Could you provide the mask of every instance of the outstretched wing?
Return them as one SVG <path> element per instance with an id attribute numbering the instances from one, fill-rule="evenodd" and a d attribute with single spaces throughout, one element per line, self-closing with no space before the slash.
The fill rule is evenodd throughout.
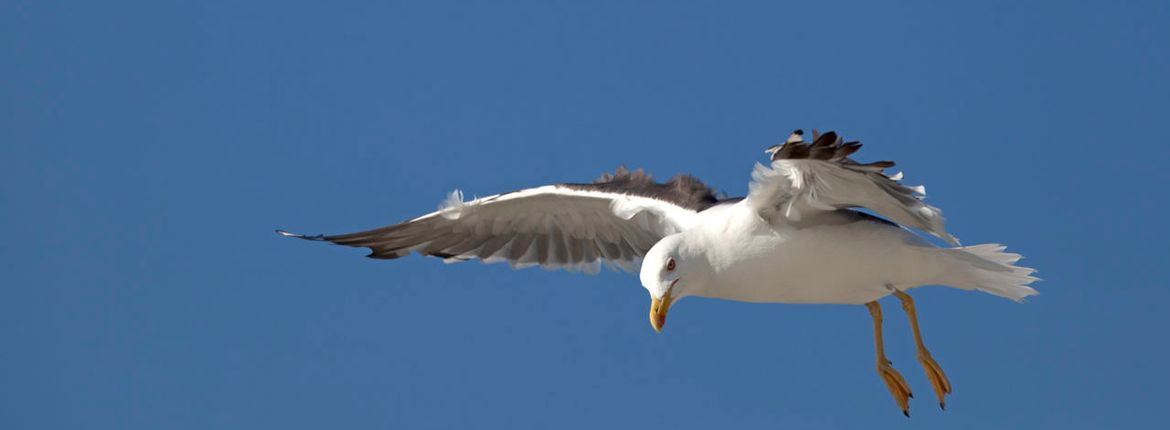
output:
<path id="1" fill-rule="evenodd" d="M 848 157 L 862 147 L 859 142 L 845 142 L 834 131 L 815 136 L 812 143 L 804 143 L 802 130 L 796 130 L 785 144 L 773 146 L 767 150 L 772 159 L 770 167 L 756 164 L 747 201 L 767 219 L 779 215 L 795 221 L 812 212 L 859 207 L 867 208 L 901 225 L 918 229 L 945 240 L 956 246 L 959 240 L 945 231 L 945 221 L 940 210 L 923 202 L 925 187 L 909 187 L 901 184 L 902 174 L 886 175 L 883 170 L 895 166 L 892 161 L 881 161 L 865 164 L 858 163 Z"/>
<path id="2" fill-rule="evenodd" d="M 411 252 L 443 258 L 450 262 L 479 259 L 485 262 L 507 262 L 517 268 L 539 265 L 547 269 L 560 268 L 596 273 L 603 262 L 634 272 L 643 255 L 663 237 L 690 228 L 697 212 L 718 201 L 707 187 L 690 176 L 677 177 L 664 184 L 656 183 L 640 171 L 632 173 L 620 168 L 616 175 L 606 175 L 591 184 L 564 184 L 544 186 L 465 201 L 459 191 L 453 192 L 438 211 L 391 226 L 355 233 L 330 236 L 307 236 L 278 231 L 282 235 L 370 249 L 370 258 L 393 259 L 407 255 Z"/>

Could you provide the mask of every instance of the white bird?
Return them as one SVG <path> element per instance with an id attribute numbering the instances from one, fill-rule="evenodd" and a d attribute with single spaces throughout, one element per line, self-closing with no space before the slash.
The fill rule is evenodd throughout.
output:
<path id="1" fill-rule="evenodd" d="M 686 174 L 658 184 L 639 170 L 631 173 L 622 168 L 591 183 L 549 185 L 465 201 L 459 191 L 453 192 L 439 210 L 402 223 L 363 232 L 331 236 L 307 236 L 278 231 L 281 235 L 371 249 L 370 258 L 393 259 L 415 252 L 454 262 L 479 259 L 485 262 L 507 262 L 516 268 L 533 266 L 597 272 L 602 262 L 631 272 L 641 263 L 640 280 L 651 296 L 650 323 L 660 333 L 670 307 L 685 297 L 698 296 L 748 302 L 865 304 L 873 319 L 878 373 L 904 414 L 908 414 L 909 385 L 884 356 L 879 299 L 893 293 L 909 316 L 919 359 L 943 409 L 950 382 L 922 343 L 913 300 L 905 291 L 924 285 L 942 285 L 986 292 L 1017 301 L 1038 292 L 1027 285 L 1037 280 L 1032 269 L 1014 265 L 1021 257 L 996 244 L 958 247 L 958 240 L 945 231 L 941 210 L 923 203 L 924 188 L 901 185 L 902 174 L 885 175 L 892 162 L 857 163 L 848 157 L 862 146 L 857 142 L 845 142 L 833 132 L 814 136 L 813 143 L 805 143 L 799 129 L 783 144 L 767 148 L 771 166 L 756 165 L 746 198 L 719 198 L 708 186 Z M 911 227 L 942 239 L 954 247 L 938 248 L 910 231 Z M 853 210 L 867 208 L 886 219 Z"/>

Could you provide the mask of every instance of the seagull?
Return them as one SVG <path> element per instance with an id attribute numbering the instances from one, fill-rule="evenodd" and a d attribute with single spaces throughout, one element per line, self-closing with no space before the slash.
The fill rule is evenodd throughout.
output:
<path id="1" fill-rule="evenodd" d="M 945 230 L 941 210 L 924 203 L 925 188 L 902 185 L 902 173 L 886 175 L 893 161 L 859 163 L 849 157 L 862 147 L 858 141 L 845 142 L 836 132 L 814 133 L 812 143 L 805 142 L 802 130 L 795 130 L 784 143 L 765 149 L 771 163 L 754 165 L 747 197 L 725 198 L 691 175 L 679 175 L 659 184 L 642 171 L 621 168 L 590 183 L 566 183 L 536 187 L 465 201 L 460 190 L 453 191 L 435 212 L 393 225 L 349 234 L 308 236 L 277 230 L 283 236 L 370 249 L 369 258 L 394 259 L 415 253 L 451 261 L 509 262 L 514 268 L 535 267 L 597 273 L 602 265 L 631 272 L 638 271 L 642 285 L 650 294 L 649 320 L 653 329 L 661 333 L 671 306 L 686 297 L 694 296 L 758 303 L 829 304 L 865 305 L 873 319 L 877 373 L 904 414 L 909 417 L 910 386 L 883 353 L 881 299 L 891 294 L 898 299 L 909 320 L 921 364 L 944 411 L 946 394 L 952 392 L 951 382 L 924 345 L 914 302 L 907 291 L 923 285 L 942 285 L 967 290 L 976 290 L 1018 301 L 1035 294 L 1033 269 L 1014 265 L 1022 257 L 997 244 L 965 246 Z M 947 242 L 947 246 L 937 247 L 912 230 L 918 230 Z"/>

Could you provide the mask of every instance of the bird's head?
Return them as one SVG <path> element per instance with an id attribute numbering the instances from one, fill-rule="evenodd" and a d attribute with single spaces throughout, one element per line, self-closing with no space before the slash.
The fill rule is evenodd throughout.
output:
<path id="1" fill-rule="evenodd" d="M 655 244 L 644 257 L 640 273 L 641 284 L 648 290 L 652 300 L 649 315 L 651 324 L 656 332 L 661 332 L 670 306 L 684 297 L 694 294 L 703 279 L 704 268 L 708 266 L 703 258 L 687 246 L 682 233 L 666 237 Z"/>

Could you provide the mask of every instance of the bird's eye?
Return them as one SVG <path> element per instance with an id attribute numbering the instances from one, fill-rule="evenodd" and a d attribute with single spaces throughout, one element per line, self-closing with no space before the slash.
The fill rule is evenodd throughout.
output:
<path id="1" fill-rule="evenodd" d="M 674 259 L 670 258 L 667 263 L 666 266 L 666 270 L 669 271 L 673 271 L 675 268 L 676 264 Z"/>

